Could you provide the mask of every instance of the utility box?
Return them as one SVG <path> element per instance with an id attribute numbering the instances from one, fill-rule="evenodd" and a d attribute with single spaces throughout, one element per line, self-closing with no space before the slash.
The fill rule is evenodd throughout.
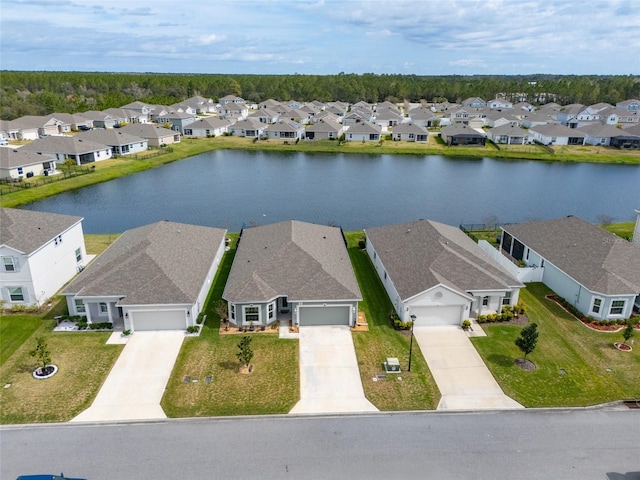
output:
<path id="1" fill-rule="evenodd" d="M 388 373 L 399 373 L 401 372 L 400 368 L 400 364 L 398 358 L 393 357 L 389 357 L 384 364 L 385 371 Z"/>

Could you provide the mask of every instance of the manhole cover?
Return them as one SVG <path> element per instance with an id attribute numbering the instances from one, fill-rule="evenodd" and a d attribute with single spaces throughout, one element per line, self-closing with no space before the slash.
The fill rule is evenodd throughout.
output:
<path id="1" fill-rule="evenodd" d="M 187 376 L 185 376 L 184 379 L 184 383 L 190 383 L 191 381 L 191 377 Z"/>
<path id="2" fill-rule="evenodd" d="M 564 369 L 559 369 L 559 373 L 562 375 L 566 375 L 567 373 L 568 372 Z"/>
<path id="3" fill-rule="evenodd" d="M 212 377 L 211 376 L 207 376 L 205 379 L 205 381 L 207 384 L 211 383 L 212 379 Z"/>

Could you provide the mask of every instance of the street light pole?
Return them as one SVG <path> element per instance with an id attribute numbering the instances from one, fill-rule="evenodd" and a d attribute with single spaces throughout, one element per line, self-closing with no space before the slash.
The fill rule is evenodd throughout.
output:
<path id="1" fill-rule="evenodd" d="M 414 337 L 413 330 L 416 318 L 415 314 L 410 316 L 412 322 L 411 327 L 410 348 L 409 355 L 408 372 L 412 371 L 411 370 L 412 355 L 413 335 Z"/>

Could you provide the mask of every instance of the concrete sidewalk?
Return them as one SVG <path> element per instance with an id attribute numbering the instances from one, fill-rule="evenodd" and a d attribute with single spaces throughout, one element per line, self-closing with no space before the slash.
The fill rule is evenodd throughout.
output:
<path id="1" fill-rule="evenodd" d="M 289 413 L 298 414 L 344 413 L 353 412 L 373 412 L 379 410 L 365 398 L 353 342 L 349 326 L 318 326 L 304 327 L 299 329 L 301 399 Z"/>
<path id="2" fill-rule="evenodd" d="M 154 419 L 167 418 L 160 405 L 161 399 L 185 335 L 183 331 L 151 331 L 149 332 L 136 332 L 131 336 L 91 406 L 70 421 L 81 422 Z"/>
<path id="3" fill-rule="evenodd" d="M 465 410 L 508 409 L 525 408 L 504 394 L 464 331 L 460 327 L 446 326 L 444 327 L 416 327 L 413 332 L 425 359 L 442 395 L 437 410 Z"/>

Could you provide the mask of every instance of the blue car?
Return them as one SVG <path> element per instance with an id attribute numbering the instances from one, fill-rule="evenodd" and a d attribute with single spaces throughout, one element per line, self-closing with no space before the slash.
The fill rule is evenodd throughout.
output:
<path id="1" fill-rule="evenodd" d="M 16 480 L 88 480 L 84 479 L 75 477 L 65 477 L 62 473 L 59 475 L 44 474 L 36 475 L 27 475 L 19 476 Z"/>

